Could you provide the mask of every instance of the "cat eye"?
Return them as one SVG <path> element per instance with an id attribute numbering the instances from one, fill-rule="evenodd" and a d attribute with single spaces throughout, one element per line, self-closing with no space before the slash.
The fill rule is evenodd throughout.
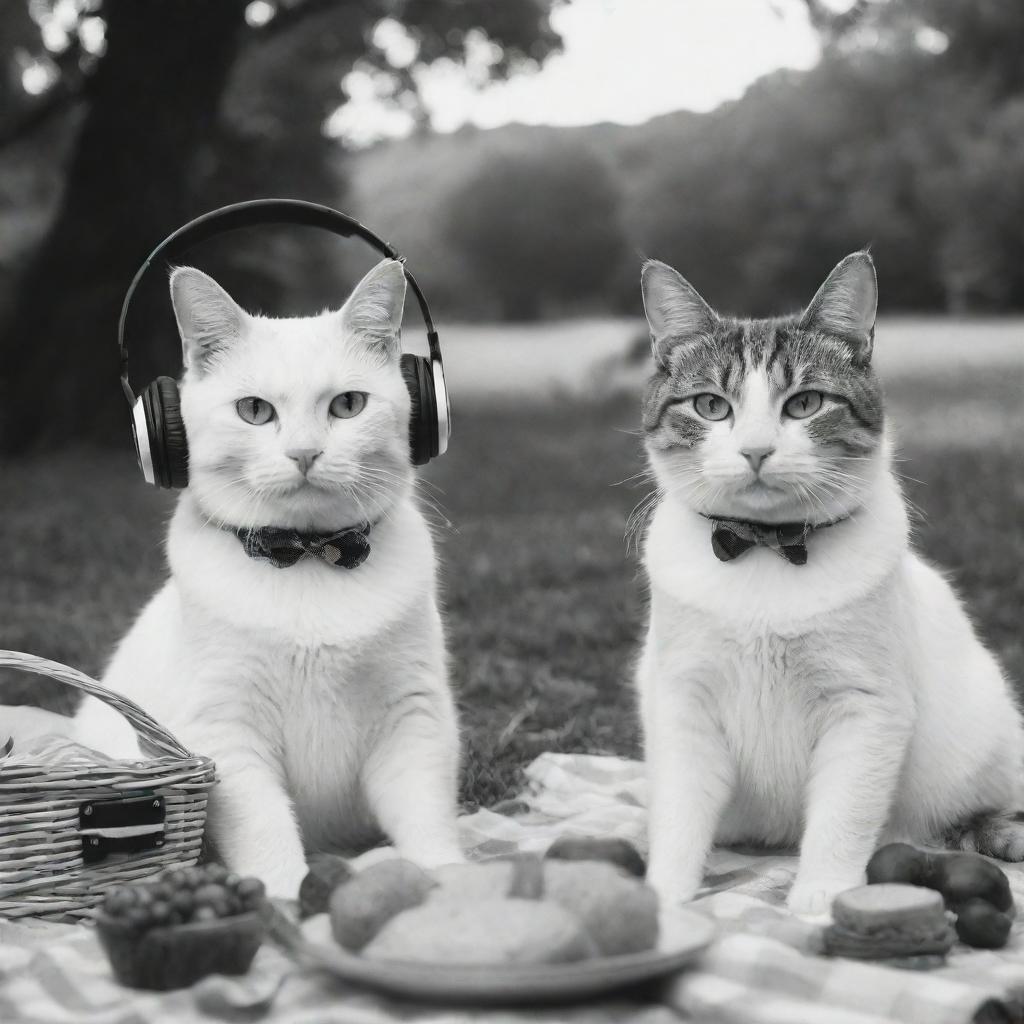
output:
<path id="1" fill-rule="evenodd" d="M 367 397 L 366 393 L 355 391 L 349 391 L 337 395 L 331 402 L 329 409 L 330 414 L 337 418 L 352 418 L 358 415 L 366 405 Z"/>
<path id="2" fill-rule="evenodd" d="M 805 391 L 792 396 L 784 404 L 784 413 L 793 419 L 801 419 L 809 417 L 818 411 L 823 403 L 823 397 L 820 391 Z"/>
<path id="3" fill-rule="evenodd" d="M 258 397 L 252 396 L 240 399 L 236 404 L 238 415 L 246 422 L 255 425 L 263 425 L 274 419 L 276 414 L 272 404 Z"/>
<path id="4" fill-rule="evenodd" d="M 730 403 L 720 396 L 709 393 L 702 393 L 694 397 L 693 406 L 696 412 L 702 417 L 708 420 L 715 421 L 723 420 L 729 416 L 731 409 Z"/>

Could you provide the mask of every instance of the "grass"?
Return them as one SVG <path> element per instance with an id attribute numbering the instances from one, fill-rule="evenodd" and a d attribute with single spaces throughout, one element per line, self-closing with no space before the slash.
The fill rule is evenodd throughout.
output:
<path id="1" fill-rule="evenodd" d="M 635 396 L 537 407 L 458 409 L 453 450 L 430 470 L 427 490 L 453 525 L 445 527 L 437 510 L 453 676 L 462 714 L 466 751 L 462 798 L 468 806 L 492 804 L 516 794 L 524 765 L 543 750 L 639 753 L 630 673 L 643 621 L 643 590 L 635 555 L 622 538 L 627 515 L 645 491 L 630 485 L 613 486 L 641 469 Z M 163 576 L 162 532 L 173 499 L 142 486 L 129 454 L 76 452 L 41 462 L 0 465 L 0 527 L 6 540 L 0 590 L 0 647 L 36 652 L 97 674 L 116 639 Z M 889 390 L 893 419 L 901 423 L 908 494 L 922 514 L 916 530 L 922 551 L 950 569 L 982 632 L 1016 680 L 1024 680 L 1024 644 L 1019 623 L 1024 592 L 1024 473 L 1019 448 L 1024 368 L 972 369 L 968 382 L 937 373 L 920 379 L 900 378 Z M 53 685 L 6 676 L 0 699 L 67 709 L 69 698 Z"/>

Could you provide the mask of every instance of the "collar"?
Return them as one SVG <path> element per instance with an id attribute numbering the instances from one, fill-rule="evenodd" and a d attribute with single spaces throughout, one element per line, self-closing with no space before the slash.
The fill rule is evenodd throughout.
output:
<path id="1" fill-rule="evenodd" d="M 304 557 L 312 557 L 339 568 L 354 569 L 363 563 L 370 554 L 369 534 L 375 523 L 365 522 L 326 532 L 302 532 L 294 529 L 271 526 L 240 528 L 224 525 L 219 527 L 237 537 L 247 555 L 257 561 L 265 561 L 276 568 L 286 568 L 294 565 Z"/>
<path id="2" fill-rule="evenodd" d="M 812 533 L 834 526 L 849 519 L 848 515 L 823 523 L 794 522 L 770 523 L 744 519 L 716 516 L 698 513 L 712 523 L 711 549 L 720 561 L 727 562 L 737 558 L 753 547 L 762 546 L 772 549 L 793 565 L 805 565 L 808 558 L 807 541 Z"/>

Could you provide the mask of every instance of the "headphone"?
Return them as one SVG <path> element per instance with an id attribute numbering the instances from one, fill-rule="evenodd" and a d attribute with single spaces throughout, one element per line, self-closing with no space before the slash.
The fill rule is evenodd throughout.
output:
<path id="1" fill-rule="evenodd" d="M 409 437 L 412 464 L 423 465 L 446 451 L 450 435 L 450 408 L 438 335 L 431 318 L 425 296 L 393 247 L 356 220 L 329 207 L 294 199 L 263 199 L 228 205 L 202 215 L 174 231 L 155 248 L 134 276 L 121 308 L 118 331 L 122 389 L 131 409 L 133 436 L 139 466 L 147 482 L 166 489 L 186 488 L 188 481 L 188 448 L 177 380 L 161 375 L 136 396 L 129 382 L 126 323 L 131 302 L 141 280 L 158 257 L 176 258 L 194 246 L 215 236 L 245 227 L 268 224 L 293 224 L 317 227 L 343 237 L 357 236 L 386 257 L 402 261 L 405 276 L 418 304 L 426 327 L 429 356 L 401 354 L 400 368 L 411 398 Z"/>

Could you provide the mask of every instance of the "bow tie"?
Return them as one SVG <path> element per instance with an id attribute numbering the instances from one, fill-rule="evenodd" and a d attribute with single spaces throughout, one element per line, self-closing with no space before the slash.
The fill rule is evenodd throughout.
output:
<path id="1" fill-rule="evenodd" d="M 712 523 L 712 549 L 717 558 L 724 562 L 731 561 L 755 546 L 769 547 L 793 565 L 805 565 L 808 558 L 806 540 L 813 531 L 835 525 L 843 519 L 820 524 L 798 523 L 769 524 L 735 519 L 726 519 L 706 516 Z"/>
<path id="2" fill-rule="evenodd" d="M 253 559 L 268 562 L 276 568 L 290 567 L 306 556 L 317 558 L 333 566 L 354 569 L 363 563 L 370 553 L 369 535 L 370 523 L 324 534 L 304 533 L 291 529 L 270 526 L 231 530 L 241 542 L 246 554 Z"/>

